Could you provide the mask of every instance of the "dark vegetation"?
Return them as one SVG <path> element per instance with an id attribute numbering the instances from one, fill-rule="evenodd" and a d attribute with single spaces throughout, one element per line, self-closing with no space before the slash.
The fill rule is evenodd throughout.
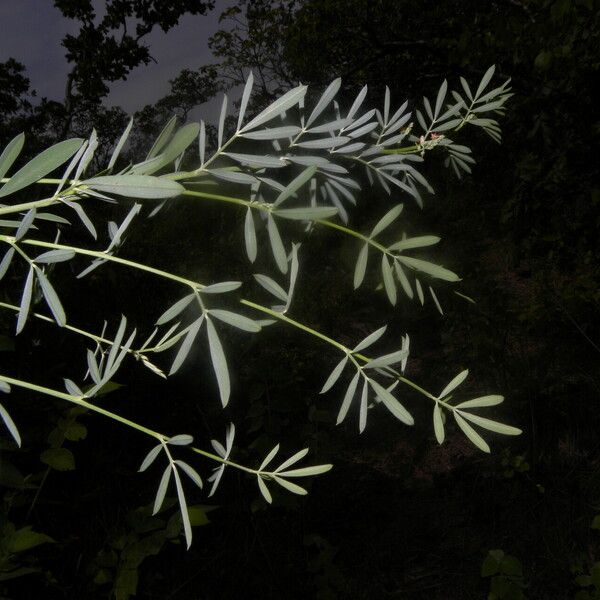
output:
<path id="1" fill-rule="evenodd" d="M 439 448 L 430 427 L 430 407 L 413 402 L 417 426 L 410 429 L 377 414 L 359 438 L 353 425 L 334 428 L 336 406 L 316 394 L 333 363 L 315 342 L 288 330 L 267 330 L 259 336 L 229 338 L 235 394 L 224 416 L 203 356 L 195 356 L 168 386 L 139 368 L 121 372 L 121 388 L 106 396 L 106 405 L 149 426 L 177 429 L 183 424 L 201 440 L 219 436 L 230 419 L 238 423 L 239 443 L 254 460 L 278 440 L 292 448 L 309 445 L 336 468 L 315 482 L 306 500 L 281 495 L 268 510 L 251 481 L 229 472 L 187 554 L 168 531 L 147 519 L 156 483 L 153 476 L 135 474 L 147 442 L 97 417 L 81 417 L 88 437 L 65 445 L 74 452 L 77 469 L 47 472 L 39 457 L 66 406 L 21 392 L 10 407 L 26 434 L 24 451 L 15 452 L 2 437 L 0 482 L 4 499 L 0 528 L 30 526 L 56 540 L 19 555 L 20 567 L 36 571 L 0 584 L 2 598 L 102 598 L 108 596 L 116 572 L 123 599 L 139 575 L 138 597 L 184 599 L 277 598 L 451 600 L 494 598 L 545 600 L 600 598 L 600 532 L 590 527 L 600 508 L 600 275 L 597 98 L 591 93 L 598 78 L 600 32 L 597 0 L 402 1 L 394 0 L 244 1 L 223 15 L 222 30 L 210 40 L 217 63 L 181 73 L 167 98 L 140 111 L 132 151 L 148 145 L 162 123 L 175 112 L 183 118 L 199 104 L 241 81 L 252 68 L 261 88 L 254 109 L 299 80 L 319 88 L 340 75 L 349 98 L 366 82 L 374 99 L 389 85 L 396 100 L 433 94 L 443 78 L 477 80 L 491 63 L 514 87 L 499 147 L 488 139 L 467 140 L 479 161 L 471 176 L 459 182 L 431 155 L 427 173 L 436 190 L 422 212 L 407 199 L 404 217 L 410 231 L 442 235 L 444 264 L 463 275 L 460 290 L 478 301 L 472 306 L 449 293 L 441 298 L 446 315 L 405 302 L 394 310 L 375 292 L 350 293 L 351 257 L 345 273 L 326 263 L 327 255 L 356 252 L 327 232 L 313 238 L 304 271 L 313 283 L 299 289 L 298 318 L 343 340 L 354 339 L 380 325 L 381 314 L 397 334 L 408 332 L 414 344 L 408 374 L 436 388 L 461 368 L 470 368 L 479 391 L 498 390 L 507 397 L 500 416 L 525 430 L 522 437 L 495 441 L 491 457 L 478 453 L 458 435 Z M 0 143 L 25 129 L 31 153 L 64 136 L 87 135 L 93 123 L 108 150 L 128 122 L 122 110 L 103 105 L 108 84 L 151 60 L 142 38 L 155 26 L 169 31 L 182 13 L 208 11 L 212 2 L 113 2 L 103 22 L 94 19 L 86 2 L 55 1 L 66 17 L 81 23 L 80 34 L 63 40 L 72 67 L 64 103 L 32 99 L 24 67 L 12 59 L 0 64 Z M 178 272 L 234 279 L 248 277 L 240 251 L 242 216 L 232 209 L 180 200 L 154 222 L 152 233 L 128 239 L 127 255 Z M 67 277 L 62 284 L 71 322 L 98 329 L 104 315 L 157 315 L 174 296 L 170 286 L 108 266 L 82 284 Z M 72 337 L 45 324 L 30 323 L 28 335 L 13 339 L 13 318 L 1 315 L 0 359 L 6 371 L 51 383 L 82 355 Z M 354 218 L 357 224 L 380 215 L 388 199 L 366 193 Z M 122 36 L 124 17 L 137 16 L 138 32 Z"/>

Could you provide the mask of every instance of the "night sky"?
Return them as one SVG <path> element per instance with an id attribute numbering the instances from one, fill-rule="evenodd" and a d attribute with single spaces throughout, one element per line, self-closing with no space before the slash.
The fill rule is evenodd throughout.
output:
<path id="1" fill-rule="evenodd" d="M 69 66 L 65 58 L 61 41 L 65 34 L 78 31 L 78 22 L 65 19 L 51 0 L 0 0 L 0 62 L 11 57 L 24 64 L 33 89 L 37 91 L 39 97 L 62 100 Z M 195 69 L 214 60 L 207 44 L 208 38 L 219 28 L 218 17 L 224 9 L 233 4 L 232 0 L 217 0 L 216 9 L 204 16 L 183 16 L 179 25 L 165 34 L 159 27 L 143 40 L 151 49 L 151 53 L 157 62 L 136 68 L 125 81 L 114 82 L 105 105 L 119 105 L 130 114 L 145 105 L 154 102 L 167 93 L 169 89 L 168 81 L 185 68 Z M 199 116 L 212 121 L 220 103 L 220 99 L 205 105 Z M 96 0 L 95 4 L 99 9 L 105 2 Z"/>

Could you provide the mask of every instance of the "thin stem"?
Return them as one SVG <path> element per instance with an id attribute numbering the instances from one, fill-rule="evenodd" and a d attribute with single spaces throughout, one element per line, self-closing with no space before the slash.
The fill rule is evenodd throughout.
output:
<path id="1" fill-rule="evenodd" d="M 121 423 L 140 432 L 150 436 L 156 439 L 162 444 L 167 443 L 170 438 L 163 434 L 143 426 L 120 415 L 102 408 L 76 396 L 29 382 L 9 377 L 0 373 L 0 380 L 5 382 L 13 386 L 30 390 L 70 402 L 77 405 Z M 189 447 L 194 452 L 217 462 L 231 466 L 247 472 L 255 474 L 257 471 L 223 458 L 210 452 L 194 447 Z"/>

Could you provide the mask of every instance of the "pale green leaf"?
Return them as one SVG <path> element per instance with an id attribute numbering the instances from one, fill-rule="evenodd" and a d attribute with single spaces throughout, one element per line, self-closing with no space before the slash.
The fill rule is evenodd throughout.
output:
<path id="1" fill-rule="evenodd" d="M 443 398 L 449 394 L 452 391 L 462 384 L 469 374 L 469 370 L 463 370 L 458 374 L 447 384 L 437 398 Z"/>
<path id="2" fill-rule="evenodd" d="M 186 434 L 178 434 L 168 439 L 167 442 L 170 445 L 190 445 L 193 441 L 193 436 Z"/>
<path id="3" fill-rule="evenodd" d="M 502 403 L 504 399 L 504 397 L 500 395 L 488 395 L 486 396 L 480 397 L 457 404 L 455 408 L 460 408 L 462 409 L 469 408 L 488 407 L 498 405 Z"/>
<path id="4" fill-rule="evenodd" d="M 165 146 L 169 140 L 177 123 L 177 117 L 173 116 L 167 123 L 157 138 L 147 156 L 145 160 L 151 159 L 159 154 Z"/>
<path id="5" fill-rule="evenodd" d="M 274 201 L 273 206 L 277 206 L 279 205 L 288 198 L 292 196 L 310 180 L 316 174 L 317 167 L 313 165 L 308 167 L 304 170 L 287 185 L 280 193 Z"/>
<path id="6" fill-rule="evenodd" d="M 168 322 L 177 316 L 191 303 L 195 296 L 196 295 L 192 293 L 184 297 L 176 302 L 164 312 L 158 319 L 155 324 L 158 325 L 162 325 Z"/>
<path id="7" fill-rule="evenodd" d="M 34 271 L 33 267 L 30 267 L 25 283 L 21 299 L 16 328 L 16 334 L 18 335 L 22 330 L 27 320 L 30 307 L 33 288 L 34 275 Z"/>
<path id="8" fill-rule="evenodd" d="M 292 220 L 323 220 L 334 216 L 338 213 L 338 209 L 334 207 L 316 206 L 312 207 L 295 208 L 274 210 L 272 213 L 279 217 Z"/>
<path id="9" fill-rule="evenodd" d="M 0 405 L 0 417 L 5 424 L 9 432 L 15 441 L 18 447 L 21 447 L 21 438 L 18 429 L 16 425 L 7 411 L 1 403 Z M 3 387 L 3 391 L 10 391 L 8 384 L 3 384 L 8 387 L 8 390 Z"/>
<path id="10" fill-rule="evenodd" d="M 229 373 L 226 358 L 219 338 L 216 330 L 211 320 L 207 316 L 207 333 L 208 337 L 210 354 L 220 393 L 220 397 L 223 407 L 228 404 L 230 393 L 230 384 Z"/>
<path id="11" fill-rule="evenodd" d="M 269 212 L 268 217 L 267 226 L 272 253 L 276 263 L 280 271 L 285 274 L 287 273 L 288 267 L 287 257 L 278 228 L 272 215 Z"/>
<path id="12" fill-rule="evenodd" d="M 169 372 L 169 376 L 174 374 L 181 366 L 187 357 L 198 333 L 204 319 L 204 314 L 193 323 L 185 337 L 176 355 Z"/>
<path id="13" fill-rule="evenodd" d="M 332 371 L 328 377 L 320 392 L 322 394 L 327 392 L 336 383 L 344 369 L 348 361 L 348 356 L 344 356 L 344 357 L 336 366 Z"/>
<path id="14" fill-rule="evenodd" d="M 354 275 L 354 282 L 353 280 L 354 289 L 358 289 L 363 282 L 368 260 L 369 243 L 365 243 L 360 252 L 355 266 Z"/>
<path id="15" fill-rule="evenodd" d="M 357 371 L 347 388 L 341 407 L 336 420 L 336 425 L 342 423 L 346 416 L 350 406 L 355 394 L 359 379 L 360 371 Z"/>
<path id="16" fill-rule="evenodd" d="M 412 416 L 396 398 L 385 388 L 376 381 L 374 380 L 369 380 L 372 388 L 377 396 L 394 416 L 407 425 L 414 425 L 414 420 Z"/>
<path id="17" fill-rule="evenodd" d="M 387 257 L 384 253 L 382 256 L 382 263 L 381 265 L 383 281 L 385 290 L 389 300 L 392 305 L 395 306 L 397 299 L 397 293 L 396 286 L 394 281 L 392 269 Z"/>
<path id="18" fill-rule="evenodd" d="M 299 103 L 301 99 L 305 96 L 307 88 L 304 84 L 294 88 L 275 101 L 241 129 L 239 133 L 245 133 L 275 118 L 293 106 Z"/>
<path id="19" fill-rule="evenodd" d="M 16 192 L 32 184 L 41 179 L 59 167 L 74 155 L 83 143 L 84 140 L 77 138 L 60 142 L 45 150 L 30 161 L 16 173 L 10 179 L 0 190 L 0 198 Z"/>
<path id="20" fill-rule="evenodd" d="M 221 294 L 230 292 L 238 289 L 241 287 L 242 283 L 238 281 L 226 281 L 213 284 L 206 286 L 199 291 L 203 294 Z"/>
<path id="21" fill-rule="evenodd" d="M 297 452 L 292 456 L 283 462 L 274 472 L 278 472 L 283 470 L 299 461 L 307 455 L 310 449 L 306 448 Z"/>
<path id="22" fill-rule="evenodd" d="M 37 273 L 38 281 L 47 304 L 51 311 L 57 324 L 62 327 L 66 324 L 66 317 L 65 312 L 58 296 L 54 288 L 42 270 L 38 268 Z"/>
<path id="23" fill-rule="evenodd" d="M 377 341 L 383 336 L 387 329 L 387 324 L 367 336 L 351 351 L 354 353 L 359 352 L 367 348 L 373 344 Z"/>
<path id="24" fill-rule="evenodd" d="M 433 412 L 433 420 L 434 430 L 437 442 L 441 445 L 444 441 L 445 435 L 443 419 L 441 410 L 440 405 L 436 402 Z"/>
<path id="25" fill-rule="evenodd" d="M 230 311 L 218 309 L 212 309 L 208 312 L 213 316 L 222 321 L 239 329 L 253 333 L 255 333 L 261 330 L 260 325 L 250 318 L 244 316 Z"/>
<path id="26" fill-rule="evenodd" d="M 0 179 L 4 177 L 18 157 L 23 147 L 25 138 L 24 133 L 20 133 L 9 142 L 0 156 Z"/>
<path id="27" fill-rule="evenodd" d="M 401 262 L 410 267 L 440 279 L 451 282 L 459 281 L 461 279 L 455 273 L 438 265 L 423 260 L 405 256 L 399 256 L 398 258 Z"/>
<path id="28" fill-rule="evenodd" d="M 485 429 L 504 435 L 519 435 L 523 432 L 521 429 L 498 422 L 460 410 L 457 412 L 467 420 Z"/>
<path id="29" fill-rule="evenodd" d="M 274 474 L 273 478 L 277 483 L 289 491 L 295 494 L 301 495 L 305 495 L 308 493 L 306 489 L 294 483 L 288 481 L 275 475 Z"/>
<path id="30" fill-rule="evenodd" d="M 263 471 L 267 465 L 271 462 L 278 452 L 280 447 L 278 443 L 267 455 L 261 464 L 258 469 L 258 471 Z"/>
<path id="31" fill-rule="evenodd" d="M 271 504 L 272 502 L 272 497 L 262 477 L 258 476 L 257 475 L 257 480 L 260 492 L 266 501 L 267 503 Z"/>
<path id="32" fill-rule="evenodd" d="M 163 178 L 146 175 L 114 175 L 112 176 L 102 176 L 86 180 L 82 183 L 99 192 L 114 194 L 128 197 L 146 199 L 167 199 L 180 195 L 184 190 L 183 186 L 175 181 Z"/>
<path id="33" fill-rule="evenodd" d="M 172 469 L 171 465 L 168 465 L 163 472 L 159 485 L 155 499 L 152 515 L 154 515 L 158 513 L 162 506 L 170 480 Z"/>
<path id="34" fill-rule="evenodd" d="M 468 439 L 478 448 L 486 453 L 490 453 L 490 449 L 489 446 L 483 438 L 465 421 L 457 411 L 453 411 L 453 415 L 456 422 Z"/>
<path id="35" fill-rule="evenodd" d="M 278 472 L 278 475 L 286 477 L 303 477 L 317 475 L 327 472 L 333 468 L 333 464 L 324 464 L 322 465 L 316 465 L 314 466 L 301 468 L 293 470 Z"/>
<path id="36" fill-rule="evenodd" d="M 398 218 L 401 213 L 403 209 L 403 204 L 398 204 L 388 211 L 380 220 L 375 226 L 372 231 L 369 237 L 374 238 L 390 225 Z"/>
<path id="37" fill-rule="evenodd" d="M 246 252 L 250 262 L 254 263 L 257 255 L 257 240 L 253 216 L 252 213 L 252 209 L 248 207 L 245 219 L 244 234 Z"/>
<path id="38" fill-rule="evenodd" d="M 163 447 L 162 444 L 158 444 L 151 449 L 147 454 L 143 460 L 138 470 L 140 472 L 144 471 L 153 463 L 160 453 Z"/>
<path id="39" fill-rule="evenodd" d="M 174 462 L 184 471 L 193 482 L 196 485 L 201 489 L 203 488 L 203 482 L 200 476 L 194 468 L 187 463 L 183 461 L 176 459 Z"/>

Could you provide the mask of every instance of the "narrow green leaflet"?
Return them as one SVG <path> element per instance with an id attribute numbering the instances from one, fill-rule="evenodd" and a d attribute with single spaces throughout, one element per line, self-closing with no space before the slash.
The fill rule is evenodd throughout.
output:
<path id="1" fill-rule="evenodd" d="M 32 226 L 36 216 L 36 208 L 30 208 L 25 215 L 22 220 L 15 234 L 15 240 L 17 241 L 23 238 L 23 237 L 28 231 Z"/>
<path id="2" fill-rule="evenodd" d="M 438 403 L 436 403 L 433 412 L 433 419 L 434 431 L 436 438 L 437 442 L 441 445 L 444 441 L 445 437 L 445 433 L 443 419 L 441 409 Z"/>
<path id="3" fill-rule="evenodd" d="M 331 82 L 324 92 L 311 113 L 306 122 L 306 128 L 310 127 L 327 107 L 331 102 L 339 90 L 341 85 L 341 78 L 338 78 Z"/>
<path id="4" fill-rule="evenodd" d="M 259 155 L 225 152 L 224 155 L 241 164 L 249 167 L 258 169 L 263 168 L 282 168 L 286 166 L 285 162 L 278 157 L 266 155 Z"/>
<path id="5" fill-rule="evenodd" d="M 485 429 L 504 435 L 519 435 L 523 432 L 521 429 L 498 422 L 460 410 L 458 413 L 465 419 Z"/>
<path id="6" fill-rule="evenodd" d="M 155 157 L 154 161 L 139 169 L 134 166 L 130 172 L 143 175 L 150 175 L 176 160 L 197 138 L 199 134 L 200 127 L 199 123 L 192 122 L 186 125 L 178 130 L 161 154 Z"/>
<path id="7" fill-rule="evenodd" d="M 424 294 L 422 288 L 422 286 L 418 278 L 415 277 L 415 287 L 417 294 L 417 296 L 420 302 L 421 306 L 425 305 L 424 304 Z"/>
<path id="8" fill-rule="evenodd" d="M 252 71 L 251 71 L 246 82 L 242 96 L 239 112 L 238 119 L 237 127 L 238 133 L 241 128 L 250 96 L 252 91 L 254 79 Z"/>
<path id="9" fill-rule="evenodd" d="M 289 458 L 282 463 L 275 471 L 276 473 L 283 470 L 299 461 L 307 455 L 310 449 L 306 448 L 299 451 Z"/>
<path id="10" fill-rule="evenodd" d="M 344 369 L 347 363 L 349 358 L 348 356 L 344 356 L 344 357 L 336 366 L 330 374 L 327 379 L 320 392 L 320 394 L 326 393 L 336 383 Z"/>
<path id="11" fill-rule="evenodd" d="M 502 403 L 504 399 L 504 397 L 500 395 L 489 395 L 480 397 L 467 401 L 460 403 L 455 406 L 456 409 L 476 408 L 483 407 L 488 407 L 498 405 Z"/>
<path id="12" fill-rule="evenodd" d="M 355 353 L 365 349 L 373 344 L 377 341 L 383 336 L 387 329 L 387 324 L 367 336 L 351 351 Z"/>
<path id="13" fill-rule="evenodd" d="M 25 283 L 21 299 L 16 328 L 16 334 L 18 335 L 22 330 L 26 322 L 29 312 L 33 288 L 34 272 L 33 265 L 29 270 Z"/>
<path id="14" fill-rule="evenodd" d="M 333 468 L 333 464 L 325 464 L 321 465 L 317 465 L 309 467 L 306 467 L 288 471 L 284 471 L 278 472 L 278 476 L 291 477 L 304 477 L 322 474 L 329 471 Z"/>
<path id="15" fill-rule="evenodd" d="M 334 216 L 338 213 L 338 209 L 334 207 L 318 206 L 310 207 L 296 208 L 273 210 L 273 214 L 279 217 L 292 220 L 323 220 Z"/>
<path id="16" fill-rule="evenodd" d="M 365 379 L 362 390 L 359 411 L 359 433 L 361 433 L 365 430 L 367 421 L 368 403 L 368 379 Z"/>
<path id="17" fill-rule="evenodd" d="M 14 248 L 11 245 L 8 249 L 0 262 L 0 281 L 2 280 L 6 273 L 10 265 L 15 252 Z"/>
<path id="18" fill-rule="evenodd" d="M 360 371 L 357 371 L 350 383 L 347 389 L 339 412 L 336 421 L 336 425 L 342 423 L 346 416 L 350 406 L 355 394 L 359 379 L 360 375 Z"/>
<path id="19" fill-rule="evenodd" d="M 271 494 L 266 485 L 263 479 L 260 475 L 257 475 L 257 480 L 259 489 L 266 502 L 270 504 L 272 503 L 272 498 Z"/>
<path id="20" fill-rule="evenodd" d="M 8 145 L 4 149 L 0 157 L 0 179 L 4 177 L 18 157 L 23 147 L 25 138 L 24 133 L 20 133 L 10 141 Z"/>
<path id="21" fill-rule="evenodd" d="M 2 404 L 0 404 L 0 417 L 5 424 L 9 432 L 15 441 L 18 447 L 21 447 L 21 438 L 17 427 L 11 417 Z M 7 391 L 7 390 L 3 388 L 2 391 Z M 11 389 L 8 387 L 8 391 Z"/>
<path id="22" fill-rule="evenodd" d="M 221 294 L 226 293 L 237 290 L 241 287 L 242 283 L 238 281 L 226 281 L 213 284 L 206 286 L 200 290 L 200 293 L 205 294 Z"/>
<path id="23" fill-rule="evenodd" d="M 392 305 L 395 306 L 397 301 L 397 293 L 396 286 L 394 281 L 392 269 L 388 260 L 387 256 L 384 254 L 382 257 L 382 263 L 381 265 L 383 281 L 385 290 L 389 300 Z"/>
<path id="24" fill-rule="evenodd" d="M 445 268 L 423 260 L 405 256 L 399 256 L 398 258 L 401 262 L 410 267 L 440 279 L 451 282 L 455 282 L 460 280 L 459 276 Z"/>
<path id="25" fill-rule="evenodd" d="M 246 252 L 250 262 L 254 263 L 257 255 L 257 240 L 255 227 L 252 213 L 252 209 L 248 207 L 245 219 L 244 234 Z"/>
<path id="26" fill-rule="evenodd" d="M 142 472 L 146 470 L 153 463 L 160 453 L 163 447 L 162 444 L 158 444 L 151 449 L 147 454 L 143 460 L 137 472 Z"/>
<path id="27" fill-rule="evenodd" d="M 298 485 L 288 481 L 278 476 L 273 475 L 273 480 L 275 481 L 285 489 L 295 494 L 300 495 L 304 495 L 308 494 L 306 489 Z"/>
<path id="28" fill-rule="evenodd" d="M 175 445 L 182 446 L 189 445 L 193 443 L 193 436 L 186 434 L 179 434 L 171 437 L 167 440 L 167 444 L 171 445 Z"/>
<path id="29" fill-rule="evenodd" d="M 217 143 L 219 148 L 223 147 L 222 146 L 224 130 L 225 119 L 227 114 L 227 109 L 228 99 L 226 94 L 224 94 L 219 117 L 218 128 Z"/>
<path id="30" fill-rule="evenodd" d="M 437 398 L 443 398 L 460 385 L 462 384 L 469 374 L 469 370 L 463 370 L 458 374 L 447 384 Z"/>
<path id="31" fill-rule="evenodd" d="M 310 180 L 315 174 L 318 168 L 314 165 L 308 167 L 303 171 L 286 186 L 277 197 L 273 203 L 273 206 L 278 206 L 287 199 L 292 196 Z"/>
<path id="32" fill-rule="evenodd" d="M 360 252 L 355 266 L 354 275 L 353 285 L 355 290 L 359 288 L 363 281 L 365 276 L 368 259 L 369 244 L 365 243 Z"/>
<path id="33" fill-rule="evenodd" d="M 371 360 L 364 366 L 365 369 L 380 368 L 394 364 L 402 361 L 407 355 L 407 349 L 402 349 L 397 351 L 396 351 Z"/>
<path id="34" fill-rule="evenodd" d="M 196 320 L 191 327 L 185 337 L 176 355 L 169 372 L 169 376 L 175 373 L 183 363 L 187 357 L 198 333 L 204 319 L 204 315 Z"/>
<path id="35" fill-rule="evenodd" d="M 163 129 L 154 143 L 145 160 L 151 159 L 159 154 L 163 148 L 164 148 L 171 136 L 177 123 L 177 117 L 173 116 L 167 123 Z"/>
<path id="36" fill-rule="evenodd" d="M 265 275 L 259 274 L 254 274 L 254 277 L 261 286 L 280 300 L 285 303 L 288 299 L 287 292 L 276 282 L 271 278 Z"/>
<path id="37" fill-rule="evenodd" d="M 207 317 L 207 331 L 210 353 L 214 371 L 217 379 L 222 404 L 224 408 L 229 401 L 230 391 L 230 382 L 228 368 L 225 355 L 219 338 L 216 330 L 210 318 Z"/>
<path id="38" fill-rule="evenodd" d="M 47 304 L 51 311 L 57 324 L 62 327 L 66 324 L 66 317 L 65 312 L 58 296 L 54 288 L 45 274 L 41 269 L 37 269 L 36 273 L 38 281 Z"/>
<path id="39" fill-rule="evenodd" d="M 406 295 L 412 300 L 414 296 L 414 293 L 406 275 L 400 264 L 397 260 L 394 260 L 394 266 L 397 277 Z"/>
<path id="40" fill-rule="evenodd" d="M 217 309 L 210 309 L 209 314 L 222 321 L 239 329 L 253 333 L 259 332 L 261 328 L 259 324 L 253 320 L 240 314 L 225 310 Z"/>
<path id="41" fill-rule="evenodd" d="M 175 468 L 173 471 L 176 487 L 181 516 L 184 530 L 184 534 L 186 541 L 186 546 L 189 551 L 192 541 L 192 530 L 185 496 L 179 475 L 179 474 Z"/>
<path id="42" fill-rule="evenodd" d="M 375 226 L 372 231 L 369 237 L 374 238 L 390 225 L 398 218 L 401 213 L 403 209 L 403 204 L 398 204 L 388 211 L 380 220 Z"/>
<path id="43" fill-rule="evenodd" d="M 431 235 L 424 236 L 420 236 L 412 238 L 407 238 L 395 243 L 388 247 L 388 251 L 396 251 L 400 252 L 409 249 L 431 246 L 437 244 L 441 238 Z"/>
<path id="44" fill-rule="evenodd" d="M 82 183 L 99 192 L 119 195 L 129 197 L 145 199 L 165 199 L 174 197 L 179 195 L 184 191 L 184 187 L 176 181 L 147 175 L 115 175 L 113 176 L 102 176 L 86 180 Z"/>
<path id="45" fill-rule="evenodd" d="M 476 100 L 482 93 L 485 89 L 489 83 L 494 74 L 495 70 L 495 65 L 492 65 L 484 74 L 476 92 L 475 96 Z"/>
<path id="46" fill-rule="evenodd" d="M 52 172 L 73 156 L 84 142 L 80 137 L 60 142 L 47 149 L 31 160 L 15 174 L 11 178 L 0 190 L 0 197 L 4 197 L 20 190 L 34 183 Z"/>
<path id="47" fill-rule="evenodd" d="M 434 111 L 434 119 L 438 120 L 437 119 L 443 106 L 444 101 L 446 96 L 448 87 L 447 80 L 444 80 L 439 89 L 436 100 Z"/>
<path id="48" fill-rule="evenodd" d="M 56 250 L 51 250 L 43 253 L 39 255 L 34 259 L 36 263 L 43 264 L 52 264 L 66 261 L 70 260 L 75 257 L 75 252 L 69 250 L 65 250 L 60 249 Z"/>
<path id="49" fill-rule="evenodd" d="M 431 296 L 438 311 L 442 317 L 444 314 L 442 308 L 435 292 L 431 286 L 428 286 Z"/>
<path id="50" fill-rule="evenodd" d="M 194 468 L 187 463 L 183 461 L 176 459 L 174 462 L 180 467 L 198 488 L 203 489 L 203 482 L 200 476 Z"/>
<path id="51" fill-rule="evenodd" d="M 375 380 L 369 380 L 372 388 L 377 396 L 394 416 L 407 425 L 414 425 L 414 420 L 412 416 L 392 394 Z"/>
<path id="52" fill-rule="evenodd" d="M 463 432 L 468 439 L 478 448 L 484 452 L 490 453 L 490 447 L 486 442 L 475 430 L 475 429 L 468 424 L 457 411 L 453 411 L 453 415 L 456 422 Z"/>
<path id="53" fill-rule="evenodd" d="M 270 212 L 268 216 L 267 226 L 272 253 L 279 270 L 284 274 L 286 274 L 288 270 L 288 266 L 287 257 L 279 231 L 274 219 Z"/>
<path id="54" fill-rule="evenodd" d="M 163 472 L 159 485 L 155 499 L 152 515 L 154 515 L 158 513 L 162 506 L 170 480 L 172 469 L 170 465 L 168 465 Z"/>
<path id="55" fill-rule="evenodd" d="M 293 137 L 300 133 L 301 128 L 296 126 L 283 126 L 281 127 L 277 127 L 241 134 L 241 137 L 256 140 L 273 140 Z"/>
<path id="56" fill-rule="evenodd" d="M 241 129 L 239 133 L 245 133 L 273 119 L 289 109 L 299 103 L 301 99 L 306 95 L 307 88 L 304 84 L 294 88 L 275 101 Z"/>
<path id="57" fill-rule="evenodd" d="M 120 138 L 111 156 L 107 169 L 108 172 L 111 172 L 128 138 L 132 128 L 134 122 L 132 117 L 129 122 L 126 128 Z"/>
<path id="58" fill-rule="evenodd" d="M 270 462 L 271 462 L 278 452 L 280 447 L 278 443 L 274 448 L 270 451 L 262 462 L 258 469 L 258 471 L 263 471 Z"/>
<path id="59" fill-rule="evenodd" d="M 173 319 L 181 313 L 191 302 L 196 295 L 192 293 L 184 297 L 176 302 L 161 315 L 158 319 L 155 324 L 158 325 L 162 325 L 168 322 Z"/>

